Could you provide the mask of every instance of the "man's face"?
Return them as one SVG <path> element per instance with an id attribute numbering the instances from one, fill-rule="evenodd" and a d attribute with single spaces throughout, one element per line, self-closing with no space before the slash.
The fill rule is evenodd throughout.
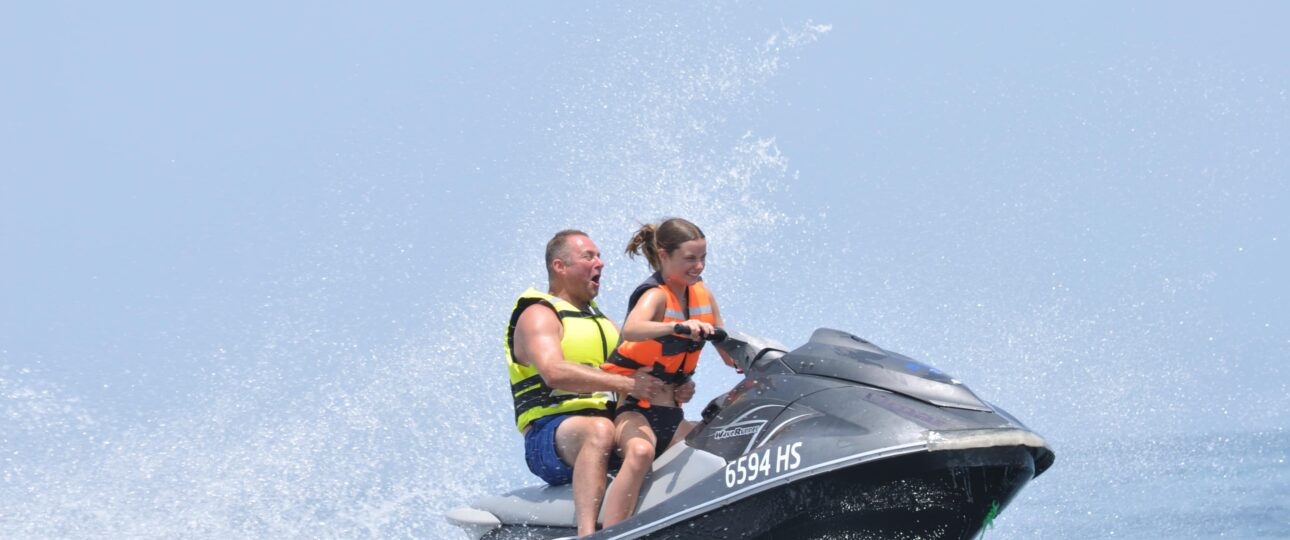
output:
<path id="1" fill-rule="evenodd" d="M 590 301 L 598 295 L 602 270 L 604 266 L 599 250 L 595 243 L 587 236 L 575 235 L 567 238 L 567 260 L 564 264 L 563 279 L 570 294 L 584 301 Z"/>

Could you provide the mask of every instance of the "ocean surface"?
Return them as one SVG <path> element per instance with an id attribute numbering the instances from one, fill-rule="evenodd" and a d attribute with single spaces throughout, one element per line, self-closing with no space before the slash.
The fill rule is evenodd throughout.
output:
<path id="1" fill-rule="evenodd" d="M 633 7 L 316 6 L 312 9 L 232 3 L 214 8 L 53 4 L 12 6 L 0 22 L 0 63 L 17 83 L 0 88 L 0 488 L 0 538 L 455 538 L 441 514 L 474 498 L 532 484 L 513 423 L 501 347 L 506 318 L 519 292 L 543 284 L 542 248 L 553 232 L 570 226 L 589 232 L 606 256 L 600 307 L 621 322 L 629 290 L 649 272 L 622 249 L 640 223 L 681 215 L 703 227 L 709 241 L 708 282 L 730 327 L 795 346 L 819 326 L 846 330 L 948 372 L 1046 437 L 1057 454 L 1055 466 L 1028 486 L 985 533 L 985 539 L 1290 539 L 1290 224 L 1290 88 L 1281 5 L 1206 6 L 1176 3 L 942 7 L 785 5 L 721 2 Z M 701 363 L 689 418 L 739 379 L 711 356 Z"/>
<path id="2" fill-rule="evenodd" d="M 1285 431 L 1186 435 L 1163 438 L 1118 437 L 1113 432 L 1098 440 L 1073 441 L 1058 449 L 1060 467 L 1034 481 L 986 534 L 986 538 L 1234 538 L 1267 539 L 1290 537 L 1290 471 L 1286 465 L 1290 455 L 1290 439 Z"/>

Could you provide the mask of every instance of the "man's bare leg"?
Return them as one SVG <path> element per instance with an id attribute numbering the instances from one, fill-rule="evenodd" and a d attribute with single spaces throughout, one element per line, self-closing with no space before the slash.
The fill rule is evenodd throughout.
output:
<path id="1" fill-rule="evenodd" d="M 573 468 L 572 484 L 577 528 L 579 537 L 593 534 L 596 529 L 596 522 L 604 496 L 607 479 L 608 459 L 614 443 L 614 425 L 608 418 L 593 416 L 574 416 L 563 421 L 557 429 L 555 439 L 558 454 L 564 462 Z"/>

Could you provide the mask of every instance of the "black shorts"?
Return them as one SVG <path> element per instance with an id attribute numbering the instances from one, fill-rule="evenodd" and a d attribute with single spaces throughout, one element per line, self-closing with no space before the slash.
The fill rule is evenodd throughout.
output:
<path id="1" fill-rule="evenodd" d="M 656 437 L 655 458 L 661 455 L 669 446 L 676 432 L 684 418 L 684 411 L 680 407 L 653 405 L 647 408 L 640 407 L 638 401 L 632 397 L 628 397 L 615 410 L 615 417 L 626 412 L 636 412 L 641 414 L 646 420 Z"/>

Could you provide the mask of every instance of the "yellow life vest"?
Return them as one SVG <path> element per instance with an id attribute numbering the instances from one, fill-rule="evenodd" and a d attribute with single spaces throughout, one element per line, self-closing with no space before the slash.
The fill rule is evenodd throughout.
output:
<path id="1" fill-rule="evenodd" d="M 557 390 L 546 385 L 536 368 L 518 363 L 513 350 L 515 327 L 522 312 L 534 303 L 541 303 L 554 310 L 563 327 L 562 350 L 565 361 L 597 368 L 606 360 L 619 340 L 618 330 L 592 301 L 586 311 L 580 310 L 565 300 L 530 288 L 519 297 L 511 314 L 506 334 L 505 348 L 514 403 L 517 427 L 522 432 L 534 419 L 557 414 L 601 414 L 608 411 L 609 392 L 579 393 Z"/>

